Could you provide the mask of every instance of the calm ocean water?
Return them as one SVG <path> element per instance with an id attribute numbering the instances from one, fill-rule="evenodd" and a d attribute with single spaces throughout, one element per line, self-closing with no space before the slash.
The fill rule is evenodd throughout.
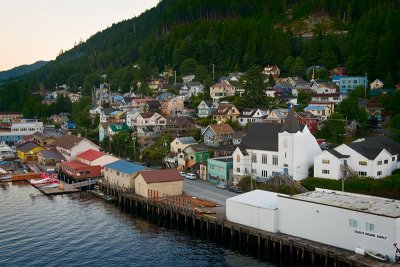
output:
<path id="1" fill-rule="evenodd" d="M 96 198 L 87 193 L 46 197 L 27 183 L 0 184 L 0 266 L 152 266 L 275 266 L 250 257 L 246 257 L 228 249 L 221 248 L 213 243 L 190 237 L 181 232 L 160 227 L 122 212 L 113 205 Z"/>

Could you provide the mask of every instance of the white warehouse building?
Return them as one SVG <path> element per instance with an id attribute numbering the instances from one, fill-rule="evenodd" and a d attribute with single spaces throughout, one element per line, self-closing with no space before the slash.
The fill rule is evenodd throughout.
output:
<path id="1" fill-rule="evenodd" d="M 230 221 L 270 232 L 277 232 L 277 217 L 278 213 L 277 204 L 277 193 L 260 190 L 255 190 L 250 192 L 233 197 L 226 200 L 226 219 Z"/>
<path id="2" fill-rule="evenodd" d="M 393 244 L 400 242 L 400 201 L 350 193 L 320 189 L 315 191 L 293 196 L 288 196 L 278 195 L 279 225 L 280 232 L 346 249 L 353 251 L 357 248 L 361 248 L 379 253 L 387 256 L 394 262 L 396 249 Z"/>
<path id="3" fill-rule="evenodd" d="M 400 201 L 396 200 L 323 189 L 316 189 L 316 191 L 290 196 L 259 190 L 252 191 L 226 200 L 226 220 L 270 232 L 278 232 L 306 239 L 353 251 L 357 248 L 371 251 L 388 256 L 391 261 L 395 260 L 396 248 L 392 245 L 400 242 Z"/>

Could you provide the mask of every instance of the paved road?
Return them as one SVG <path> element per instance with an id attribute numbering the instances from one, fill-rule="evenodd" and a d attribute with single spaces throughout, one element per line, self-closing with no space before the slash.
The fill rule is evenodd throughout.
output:
<path id="1" fill-rule="evenodd" d="M 228 189 L 222 189 L 216 188 L 216 186 L 204 181 L 198 180 L 200 179 L 195 180 L 191 180 L 185 179 L 184 182 L 184 191 L 192 196 L 215 202 L 222 206 L 225 206 L 225 200 L 231 197 L 239 195 L 233 192 L 228 191 Z"/>

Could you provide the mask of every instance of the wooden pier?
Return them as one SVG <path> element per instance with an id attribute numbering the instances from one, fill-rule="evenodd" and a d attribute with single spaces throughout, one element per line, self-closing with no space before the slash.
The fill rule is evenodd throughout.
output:
<path id="1" fill-rule="evenodd" d="M 344 266 L 352 267 L 358 266 L 363 267 L 396 266 L 394 263 L 382 263 L 364 256 L 358 255 L 351 251 L 304 239 L 280 233 L 274 233 L 261 230 L 231 222 L 217 216 L 211 216 L 196 213 L 193 209 L 169 203 L 145 198 L 134 194 L 122 193 L 106 184 L 99 184 L 100 191 L 113 196 L 117 198 L 117 204 L 120 209 L 128 213 L 136 215 L 161 226 L 184 231 L 188 234 L 208 240 L 240 252 L 241 253 L 280 264 L 283 263 L 295 266 L 330 266 L 339 267 Z"/>
<path id="2" fill-rule="evenodd" d="M 74 184 L 69 184 L 62 181 L 59 181 L 60 183 L 58 187 L 47 188 L 42 185 L 43 186 L 39 185 L 31 184 L 33 186 L 39 190 L 39 191 L 45 195 L 57 195 L 75 193 L 80 192 L 81 190 L 73 185 Z"/>

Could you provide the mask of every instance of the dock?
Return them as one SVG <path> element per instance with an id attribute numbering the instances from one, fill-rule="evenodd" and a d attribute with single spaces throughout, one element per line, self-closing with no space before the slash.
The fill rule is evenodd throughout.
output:
<path id="1" fill-rule="evenodd" d="M 125 193 L 105 184 L 99 184 L 101 191 L 114 196 L 119 200 L 115 203 L 124 212 L 138 216 L 161 226 L 183 231 L 190 235 L 211 241 L 228 248 L 238 251 L 243 254 L 277 263 L 287 263 L 290 265 L 298 264 L 298 266 L 316 266 L 353 267 L 357 266 L 364 267 L 398 266 L 394 263 L 385 263 L 379 262 L 369 257 L 355 254 L 355 252 L 321 243 L 281 233 L 277 233 L 269 232 L 239 224 L 228 221 L 223 217 L 197 213 L 194 209 L 179 205 L 173 202 L 164 202 L 157 199 L 148 199 L 138 195 Z"/>
<path id="2" fill-rule="evenodd" d="M 49 188 L 43 187 L 46 185 L 37 185 L 31 184 L 32 186 L 36 188 L 42 193 L 45 195 L 58 195 L 65 194 L 76 193 L 81 191 L 77 186 L 76 188 L 73 184 L 69 184 L 62 181 L 59 181 L 60 183 L 58 187 Z"/>

